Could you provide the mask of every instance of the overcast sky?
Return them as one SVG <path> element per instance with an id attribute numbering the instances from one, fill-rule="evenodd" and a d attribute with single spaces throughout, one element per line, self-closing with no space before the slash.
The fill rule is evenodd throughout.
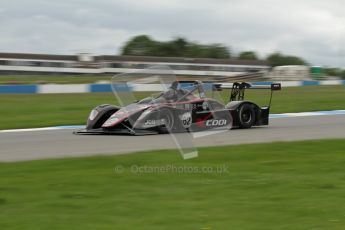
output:
<path id="1" fill-rule="evenodd" d="M 301 56 L 313 65 L 339 66 L 345 68 L 345 0 L 212 0 L 127 0 L 121 1 L 111 0 L 1 0 L 0 9 L 0 52 L 21 52 L 44 53 L 73 54 L 80 52 L 88 52 L 96 54 L 118 54 L 125 41 L 134 36 L 147 33 L 157 40 L 167 40 L 179 36 L 202 43 L 222 43 L 231 48 L 233 53 L 246 50 L 254 50 L 262 57 L 272 52 L 279 51 L 286 54 Z"/>

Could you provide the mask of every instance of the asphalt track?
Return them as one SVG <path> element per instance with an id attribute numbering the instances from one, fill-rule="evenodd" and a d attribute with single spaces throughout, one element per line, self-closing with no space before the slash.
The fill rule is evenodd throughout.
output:
<path id="1" fill-rule="evenodd" d="M 130 136 L 80 135 L 74 135 L 71 129 L 63 129 L 59 130 L 51 130 L 16 132 L 0 132 L 0 162 L 4 162 L 21 161 L 39 159 L 99 155 L 129 153 L 139 151 L 176 148 L 176 144 L 170 135 Z M 292 117 L 271 119 L 269 126 L 264 127 L 260 127 L 244 130 L 237 129 L 193 139 L 194 146 L 210 146 L 229 145 L 247 143 L 258 143 L 278 141 L 288 141 L 317 139 L 340 138 L 345 138 L 345 115 L 328 115 L 324 116 Z M 186 140 L 186 134 L 176 134 L 177 139 Z"/>

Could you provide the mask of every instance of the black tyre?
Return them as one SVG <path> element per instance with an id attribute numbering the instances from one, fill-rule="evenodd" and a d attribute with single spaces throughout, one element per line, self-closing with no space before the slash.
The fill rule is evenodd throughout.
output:
<path id="1" fill-rule="evenodd" d="M 255 111 L 253 106 L 249 104 L 244 104 L 239 108 L 239 112 L 238 114 L 239 118 L 239 122 L 240 128 L 250 128 L 254 125 L 255 121 Z"/>
<path id="2" fill-rule="evenodd" d="M 159 114 L 160 119 L 164 119 L 164 125 L 158 127 L 158 132 L 161 134 L 166 134 L 172 132 L 174 128 L 174 124 L 175 122 L 174 117 L 171 111 L 167 109 L 161 109 L 163 110 L 159 111 L 160 115 Z"/>

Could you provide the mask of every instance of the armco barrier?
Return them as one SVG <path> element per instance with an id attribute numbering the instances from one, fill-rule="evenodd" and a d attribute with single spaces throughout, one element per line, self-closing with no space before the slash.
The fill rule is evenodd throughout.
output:
<path id="1" fill-rule="evenodd" d="M 37 93 L 37 89 L 39 87 L 36 85 L 0 85 L 0 93 L 7 94 L 30 94 Z"/>
<path id="2" fill-rule="evenodd" d="M 32 94 L 39 93 L 37 94 L 56 93 L 84 93 L 107 92 L 111 92 L 112 90 L 110 84 L 44 84 L 40 85 L 0 85 L 0 94 Z M 289 81 L 281 82 L 282 87 L 292 87 L 305 86 L 328 85 L 345 85 L 345 80 L 327 80 L 325 81 Z M 136 91 L 161 91 L 163 88 L 160 84 L 149 84 L 137 85 L 131 85 L 131 90 Z M 119 91 L 123 91 L 130 90 L 128 86 L 124 84 L 120 84 L 115 86 Z M 273 82 L 253 82 L 252 85 L 269 85 Z"/>
<path id="3" fill-rule="evenodd" d="M 91 93 L 98 92 L 110 92 L 112 91 L 111 86 L 110 84 L 90 84 L 89 87 L 89 92 L 93 92 Z"/>

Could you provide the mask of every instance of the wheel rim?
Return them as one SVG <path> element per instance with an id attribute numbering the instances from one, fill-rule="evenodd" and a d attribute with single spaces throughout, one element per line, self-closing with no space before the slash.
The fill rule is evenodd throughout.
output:
<path id="1" fill-rule="evenodd" d="M 173 120 L 170 113 L 166 115 L 165 120 L 165 126 L 168 130 L 169 132 L 173 127 Z"/>
<path id="2" fill-rule="evenodd" d="M 245 110 L 242 114 L 242 115 L 241 119 L 242 117 L 242 122 L 245 123 L 249 123 L 251 121 L 251 117 L 252 117 L 251 113 L 248 109 L 246 112 Z"/>

